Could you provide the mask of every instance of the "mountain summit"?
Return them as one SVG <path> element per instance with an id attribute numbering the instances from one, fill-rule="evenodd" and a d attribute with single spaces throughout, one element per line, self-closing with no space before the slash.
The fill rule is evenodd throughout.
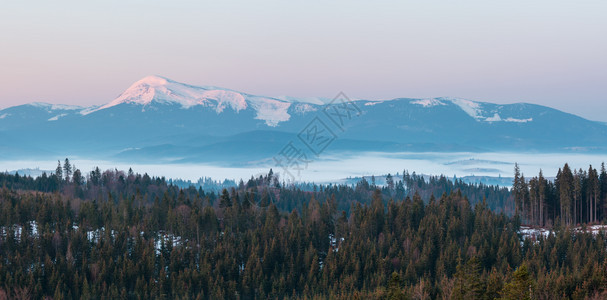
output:
<path id="1" fill-rule="evenodd" d="M 242 94 L 233 91 L 211 87 L 197 87 L 181 83 L 159 76 L 147 76 L 133 84 L 117 98 L 99 109 L 103 109 L 125 103 L 144 105 L 148 105 L 152 102 L 165 103 L 176 103 L 182 105 L 185 109 L 197 105 L 204 105 L 208 104 L 209 100 L 214 100 L 228 105 L 237 110 L 245 109 L 247 105 L 245 98 Z"/>
<path id="2" fill-rule="evenodd" d="M 88 114 L 122 104 L 132 104 L 144 106 L 144 108 L 152 103 L 170 105 L 177 104 L 186 109 L 196 106 L 209 107 L 219 113 L 228 108 L 238 112 L 246 109 L 250 107 L 255 110 L 257 119 L 264 120 L 270 126 L 275 126 L 280 122 L 288 120 L 289 116 L 286 112 L 290 105 L 287 101 L 266 97 L 261 97 L 237 92 L 232 90 L 208 86 L 200 87 L 177 82 L 164 77 L 154 75 L 148 76 L 136 82 L 115 99 L 109 103 L 93 110 L 86 111 L 84 114 Z"/>

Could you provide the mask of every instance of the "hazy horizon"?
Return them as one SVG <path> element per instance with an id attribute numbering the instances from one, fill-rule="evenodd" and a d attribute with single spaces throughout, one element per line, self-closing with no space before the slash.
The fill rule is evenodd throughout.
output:
<path id="1" fill-rule="evenodd" d="M 353 155 L 329 154 L 312 163 L 295 178 L 296 182 L 341 183 L 344 179 L 356 177 L 380 176 L 390 174 L 395 175 L 405 170 L 419 174 L 435 176 L 443 175 L 449 178 L 454 177 L 479 176 L 496 178 L 503 177 L 509 178 L 514 176 L 514 164 L 518 163 L 522 173 L 529 178 L 535 176 L 542 170 L 545 176 L 552 177 L 567 162 L 571 168 L 587 170 L 589 164 L 599 169 L 605 161 L 605 156 L 601 154 L 557 153 L 523 153 L 505 152 L 469 153 L 465 152 L 443 153 L 432 152 L 396 153 L 365 152 Z M 73 156 L 69 156 L 71 163 L 76 165 L 85 175 L 98 166 L 102 171 L 116 169 L 122 172 L 132 168 L 134 172 L 170 179 L 180 179 L 195 182 L 202 177 L 209 177 L 215 180 L 246 180 L 253 176 L 265 175 L 271 169 L 288 181 L 290 177 L 281 173 L 285 172 L 272 163 L 263 163 L 241 166 L 217 163 L 194 163 L 190 164 L 170 163 L 151 163 L 102 160 Z M 54 159 L 44 160 L 31 160 L 0 161 L 5 170 L 0 170 L 0 172 L 39 168 L 43 171 L 53 171 L 58 164 Z"/>

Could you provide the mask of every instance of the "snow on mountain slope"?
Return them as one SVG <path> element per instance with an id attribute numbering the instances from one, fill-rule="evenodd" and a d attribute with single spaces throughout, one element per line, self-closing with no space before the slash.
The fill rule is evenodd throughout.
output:
<path id="1" fill-rule="evenodd" d="M 72 111 L 85 109 L 83 108 L 85 107 L 74 105 L 54 104 L 47 103 L 41 102 L 34 102 L 27 105 L 29 105 L 35 107 L 42 108 L 48 111 L 61 110 L 72 110 Z"/>
<path id="2" fill-rule="evenodd" d="M 282 126 L 283 121 L 288 126 L 295 126 L 287 121 L 302 120 L 303 115 L 321 111 L 323 105 L 334 100 L 327 98 L 263 97 L 214 86 L 195 86 L 178 82 L 159 76 L 148 76 L 137 81 L 112 101 L 104 105 L 87 107 L 39 103 L 34 103 L 0 110 L 0 123 L 7 128 L 17 126 L 16 120 L 25 119 L 33 123 L 40 119 L 44 122 L 61 123 L 81 118 L 90 119 L 90 114 L 113 108 L 119 110 L 118 106 L 126 105 L 142 112 L 151 111 L 162 112 L 165 105 L 171 105 L 171 110 L 182 108 L 185 114 L 195 118 L 200 109 L 217 114 L 218 119 L 225 112 L 245 114 L 228 117 L 240 119 L 244 122 L 246 118 L 265 121 L 265 125 L 272 127 Z M 415 125 L 407 123 L 423 115 L 438 116 L 445 121 L 452 120 L 463 121 L 468 117 L 477 122 L 492 125 L 518 124 L 543 122 L 545 113 L 550 113 L 548 108 L 521 103 L 502 105 L 459 98 L 441 97 L 419 99 L 409 98 L 402 98 L 390 100 L 367 100 L 351 99 L 358 102 L 360 107 L 368 113 L 377 112 L 378 118 L 383 119 L 396 114 L 394 122 L 406 122 L 398 126 L 411 131 L 426 130 L 423 123 Z M 367 122 L 379 122 L 377 119 Z M 176 111 L 173 115 L 179 115 Z"/>
<path id="3" fill-rule="evenodd" d="M 289 108 L 293 106 L 292 113 L 303 114 L 317 110 L 317 107 L 330 102 L 328 98 L 267 97 L 251 95 L 228 89 L 210 86 L 194 86 L 177 82 L 161 76 L 147 76 L 133 84 L 115 99 L 107 104 L 97 107 L 81 108 L 80 114 L 85 115 L 98 111 L 124 104 L 142 105 L 142 112 L 151 104 L 179 104 L 184 110 L 197 106 L 207 107 L 219 114 L 228 109 L 238 112 L 249 109 L 255 111 L 255 119 L 262 120 L 269 126 L 276 127 L 281 122 L 290 120 Z M 451 104 L 456 106 L 476 121 L 493 122 L 516 122 L 520 123 L 529 122 L 534 119 L 505 113 L 500 110 L 501 106 L 458 98 L 442 98 L 411 99 L 409 103 L 430 109 Z M 383 101 L 366 101 L 364 105 L 369 106 L 385 102 Z"/>
<path id="4" fill-rule="evenodd" d="M 217 113 L 221 113 L 227 106 L 238 112 L 247 108 L 247 102 L 245 98 L 242 94 L 236 92 L 224 90 L 208 90 L 203 92 L 199 95 L 200 99 L 196 104 L 201 105 L 210 104 L 207 100 L 212 100 L 216 101 L 215 109 Z M 182 104 L 184 108 L 188 108 L 194 106 L 187 104 Z"/>
<path id="5" fill-rule="evenodd" d="M 159 76 L 148 76 L 132 84 L 128 89 L 111 102 L 98 108 L 82 110 L 81 114 L 85 115 L 122 104 L 134 104 L 143 106 L 142 110 L 153 102 L 163 104 L 179 104 L 184 110 L 196 106 L 212 107 L 218 114 L 228 108 L 237 112 L 251 108 L 255 110 L 257 119 L 264 120 L 268 126 L 276 126 L 280 122 L 288 121 L 290 117 L 287 111 L 293 101 L 283 100 L 246 94 L 227 89 L 208 86 L 201 87 L 184 84 Z"/>
<path id="6" fill-rule="evenodd" d="M 299 114 L 301 115 L 305 114 L 309 112 L 313 112 L 318 110 L 316 106 L 306 103 L 296 103 L 294 106 L 294 111 Z"/>
<path id="7" fill-rule="evenodd" d="M 449 101 L 457 105 L 458 106 L 465 112 L 473 118 L 478 120 L 483 118 L 482 115 L 482 111 L 478 102 L 476 102 L 469 100 L 458 98 L 441 98 L 441 100 L 444 100 Z"/>
<path id="8" fill-rule="evenodd" d="M 438 98 L 421 99 L 412 101 L 409 103 L 420 105 L 426 108 L 431 108 L 437 106 L 443 106 L 448 104 L 446 103 L 452 103 L 468 115 L 477 121 L 481 122 L 504 122 L 525 123 L 533 121 L 533 118 L 520 118 L 520 116 L 513 115 L 506 117 L 501 117 L 507 113 L 502 111 L 503 106 L 490 103 L 479 102 L 460 98 L 452 98 L 440 97 Z"/>
<path id="9" fill-rule="evenodd" d="M 97 110 L 106 109 L 123 103 L 143 105 L 148 105 L 154 101 L 161 103 L 177 103 L 181 105 L 186 109 L 193 106 L 205 104 L 205 100 L 210 99 L 218 101 L 219 111 L 222 111 L 224 107 L 228 105 L 239 110 L 247 107 L 242 95 L 231 91 L 214 89 L 210 87 L 198 87 L 179 83 L 163 77 L 157 76 L 147 76 L 133 84 L 115 99 L 109 103 L 98 108 Z"/>
<path id="10" fill-rule="evenodd" d="M 533 118 L 517 119 L 518 118 L 509 117 L 504 119 L 497 113 L 495 113 L 494 116 L 490 117 L 484 119 L 485 122 L 507 122 L 524 123 L 533 121 Z"/>
<path id="11" fill-rule="evenodd" d="M 251 100 L 251 106 L 255 109 L 257 114 L 256 119 L 264 120 L 268 126 L 276 127 L 280 121 L 281 122 L 287 121 L 291 118 L 287 111 L 291 104 L 272 99 L 266 99 L 257 97 Z"/>
<path id="12" fill-rule="evenodd" d="M 60 114 L 55 116 L 48 119 L 48 121 L 56 121 L 60 118 L 67 116 L 67 114 L 63 113 L 65 114 Z"/>
<path id="13" fill-rule="evenodd" d="M 435 98 L 433 99 L 422 99 L 413 101 L 410 103 L 422 105 L 424 107 L 431 107 L 439 105 L 445 105 L 445 103 Z"/>
<path id="14" fill-rule="evenodd" d="M 172 160 L 178 157 L 184 161 L 228 161 L 234 156 L 257 160 L 272 157 L 317 116 L 333 126 L 329 119 L 337 115 L 327 115 L 323 105 L 334 100 L 321 98 L 264 97 L 212 86 L 193 86 L 157 76 L 149 76 L 134 83 L 114 100 L 102 106 L 81 107 L 36 103 L 0 109 L 0 153 L 6 156 L 23 157 L 61 153 L 95 154 L 105 157 L 121 153 L 128 149 L 136 149 L 128 159 Z M 399 98 L 391 100 L 376 99 L 355 101 L 362 114 L 347 120 L 347 127 L 331 147 L 335 149 L 351 151 L 387 151 L 404 152 L 427 151 L 441 152 L 474 151 L 579 151 L 607 152 L 607 127 L 602 123 L 591 121 L 544 106 L 522 103 L 500 105 L 457 98 Z"/>
<path id="15" fill-rule="evenodd" d="M 276 99 L 285 101 L 293 103 L 305 103 L 319 105 L 323 105 L 327 103 L 329 103 L 333 100 L 331 98 L 315 97 L 305 97 L 301 98 L 288 96 L 280 96 L 276 97 L 273 97 Z"/>

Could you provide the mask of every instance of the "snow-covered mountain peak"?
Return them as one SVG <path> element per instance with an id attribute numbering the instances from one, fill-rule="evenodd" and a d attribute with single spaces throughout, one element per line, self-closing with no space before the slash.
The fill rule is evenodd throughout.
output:
<path id="1" fill-rule="evenodd" d="M 131 85 L 131 86 L 111 102 L 101 107 L 100 109 L 111 107 L 119 104 L 126 103 L 145 105 L 149 104 L 154 100 L 163 100 L 167 101 L 176 100 L 178 101 L 183 99 L 176 99 L 173 91 L 176 87 L 179 91 L 181 88 L 176 83 L 159 76 L 147 76 Z"/>
<path id="2" fill-rule="evenodd" d="M 128 104 L 141 105 L 144 112 L 146 106 L 153 103 L 162 104 L 179 104 L 184 110 L 196 106 L 203 106 L 214 110 L 219 114 L 228 109 L 238 112 L 250 108 L 256 112 L 256 118 L 265 121 L 270 126 L 275 126 L 280 122 L 287 121 L 290 117 L 287 111 L 292 102 L 280 99 L 250 95 L 227 89 L 209 86 L 196 86 L 180 83 L 161 76 L 147 76 L 133 84 L 115 99 L 106 105 L 90 110 L 84 110 L 80 113 L 85 115 L 122 104 Z"/>
<path id="3" fill-rule="evenodd" d="M 151 86 L 158 86 L 167 84 L 170 80 L 164 77 L 156 75 L 149 75 L 151 76 L 147 76 L 136 82 L 132 85 L 134 86 L 143 84 Z"/>
<path id="4" fill-rule="evenodd" d="M 177 82 L 164 77 L 154 75 L 145 77 L 134 83 L 114 100 L 107 104 L 102 106 L 95 110 L 86 112 L 87 114 L 96 111 L 122 104 L 133 104 L 146 106 L 154 102 L 165 104 L 179 104 L 185 109 L 198 105 L 214 106 L 219 114 L 225 107 L 230 107 L 238 111 L 247 108 L 245 97 L 240 93 L 224 89 L 209 87 L 201 87 L 193 86 Z"/>

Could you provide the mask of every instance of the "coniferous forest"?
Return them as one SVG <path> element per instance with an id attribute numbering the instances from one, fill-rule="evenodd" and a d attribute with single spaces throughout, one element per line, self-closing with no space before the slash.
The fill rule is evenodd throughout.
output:
<path id="1" fill-rule="evenodd" d="M 385 185 L 378 186 L 363 179 L 355 185 L 292 185 L 284 183 L 271 172 L 217 192 L 194 187 L 182 188 L 171 184 L 165 179 L 127 171 L 95 169 L 85 174 L 66 161 L 53 173 L 34 178 L 0 172 L 0 299 L 326 299 L 607 299 L 607 234 L 590 226 L 604 224 L 607 217 L 607 174 L 604 168 L 573 169 L 566 163 L 550 181 L 541 173 L 528 180 L 515 166 L 513 188 L 471 184 L 441 176 L 425 177 L 405 172 L 402 181 L 387 176 Z M 543 229 L 547 234 L 527 235 L 521 229 Z"/>

